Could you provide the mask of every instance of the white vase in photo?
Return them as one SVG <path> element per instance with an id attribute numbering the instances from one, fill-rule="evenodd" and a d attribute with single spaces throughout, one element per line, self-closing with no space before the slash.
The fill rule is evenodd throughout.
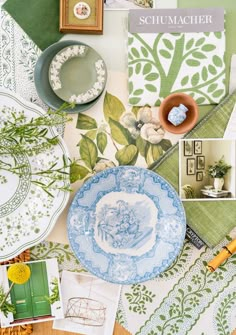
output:
<path id="1" fill-rule="evenodd" d="M 220 191 L 221 191 L 224 184 L 224 178 L 214 178 L 214 189 Z"/>

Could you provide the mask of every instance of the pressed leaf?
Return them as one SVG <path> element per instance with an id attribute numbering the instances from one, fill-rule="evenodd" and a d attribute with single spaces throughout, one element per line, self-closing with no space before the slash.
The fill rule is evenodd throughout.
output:
<path id="1" fill-rule="evenodd" d="M 163 42 L 165 45 L 169 50 L 173 50 L 174 48 L 173 44 L 172 43 L 172 42 L 167 39 L 163 39 Z"/>
<path id="2" fill-rule="evenodd" d="M 145 80 L 149 81 L 153 81 L 157 79 L 158 79 L 159 75 L 158 73 L 152 73 L 148 74 L 145 78 Z"/>
<path id="3" fill-rule="evenodd" d="M 186 45 L 186 50 L 190 50 L 193 45 L 194 41 L 193 37 L 192 39 L 189 40 Z"/>
<path id="4" fill-rule="evenodd" d="M 133 74 L 133 67 L 129 67 L 128 70 L 129 77 L 131 77 Z"/>
<path id="5" fill-rule="evenodd" d="M 212 59 L 214 64 L 216 67 L 222 67 L 223 66 L 223 62 L 221 58 L 219 56 L 215 55 L 215 57 L 214 55 Z"/>
<path id="6" fill-rule="evenodd" d="M 90 130 L 84 134 L 86 135 L 84 136 L 91 138 L 89 139 L 95 140 L 97 132 L 97 130 Z"/>
<path id="7" fill-rule="evenodd" d="M 141 95 L 143 93 L 143 89 L 138 89 L 134 91 L 133 94 L 133 95 L 138 96 L 136 95 Z"/>
<path id="8" fill-rule="evenodd" d="M 136 161 L 138 155 L 138 151 L 136 146 L 131 144 L 126 146 L 120 150 L 117 151 L 115 157 L 119 163 L 119 165 L 134 165 Z"/>
<path id="9" fill-rule="evenodd" d="M 204 97 L 201 97 L 196 99 L 196 103 L 199 104 L 199 105 L 204 103 L 205 99 Z"/>
<path id="10" fill-rule="evenodd" d="M 206 44 L 202 46 L 201 50 L 206 52 L 210 52 L 216 49 L 216 46 L 212 44 Z"/>
<path id="11" fill-rule="evenodd" d="M 145 87 L 148 91 L 153 92 L 157 92 L 157 88 L 153 85 L 149 84 L 146 84 Z"/>
<path id="12" fill-rule="evenodd" d="M 131 47 L 131 51 L 134 57 L 139 58 L 140 56 L 140 55 L 137 49 L 133 47 L 132 49 Z"/>
<path id="13" fill-rule="evenodd" d="M 196 67 L 200 65 L 200 62 L 197 60 L 193 59 L 189 59 L 186 61 L 187 65 L 188 65 L 192 67 Z"/>
<path id="14" fill-rule="evenodd" d="M 103 132 L 101 132 L 97 134 L 97 146 L 100 152 L 103 154 L 105 149 L 107 145 L 107 135 Z"/>
<path id="15" fill-rule="evenodd" d="M 73 162 L 70 167 L 70 182 L 73 183 L 77 181 L 77 180 L 81 180 L 85 178 L 88 175 L 89 171 L 87 168 L 74 162 Z"/>
<path id="16" fill-rule="evenodd" d="M 193 52 L 192 54 L 194 58 L 201 59 L 205 59 L 208 57 L 204 56 L 206 55 L 200 52 L 196 51 L 197 52 Z"/>
<path id="17" fill-rule="evenodd" d="M 213 65 L 209 65 L 208 67 L 208 71 L 213 75 L 216 75 L 217 74 L 217 70 L 216 69 Z"/>
<path id="18" fill-rule="evenodd" d="M 82 134 L 82 138 L 80 142 L 80 154 L 81 158 L 84 162 L 88 168 L 93 169 L 96 163 L 97 157 L 98 157 L 98 153 L 97 148 L 94 142 L 89 138 L 83 135 Z"/>
<path id="19" fill-rule="evenodd" d="M 211 95 L 215 98 L 217 98 L 221 96 L 224 92 L 224 90 L 223 89 L 219 89 L 217 90 Z"/>
<path id="20" fill-rule="evenodd" d="M 214 84 L 211 84 L 208 88 L 207 92 L 210 93 L 216 90 L 217 86 L 218 86 L 217 83 L 212 83 Z"/>
<path id="21" fill-rule="evenodd" d="M 142 71 L 143 75 L 144 75 L 149 73 L 152 69 L 152 65 L 149 63 L 145 64 L 145 65 L 143 69 L 143 73 Z"/>
<path id="22" fill-rule="evenodd" d="M 133 140 L 132 139 L 130 132 L 118 122 L 117 121 L 110 118 L 109 121 L 109 123 L 111 131 L 112 138 L 118 143 L 122 145 L 126 145 L 132 143 Z"/>
<path id="23" fill-rule="evenodd" d="M 135 67 L 135 73 L 138 74 L 140 73 L 141 69 L 141 63 L 137 63 Z"/>
<path id="24" fill-rule="evenodd" d="M 141 99 L 142 98 L 135 97 L 133 97 L 129 99 L 129 103 L 132 105 L 138 105 Z"/>
<path id="25" fill-rule="evenodd" d="M 86 129 L 84 130 L 96 129 L 97 127 L 97 123 L 95 119 L 85 114 L 81 113 L 79 113 L 78 116 L 77 123 L 76 127 L 79 129 Z"/>
<path id="26" fill-rule="evenodd" d="M 181 81 L 181 85 L 184 86 L 188 83 L 189 79 L 189 76 L 185 76 Z"/>
<path id="27" fill-rule="evenodd" d="M 191 83 L 193 87 L 197 85 L 199 82 L 200 77 L 198 72 L 194 74 L 191 79 Z"/>
<path id="28" fill-rule="evenodd" d="M 103 108 L 104 116 L 107 122 L 108 121 L 110 117 L 111 118 L 118 121 L 125 110 L 125 108 L 123 104 L 117 97 L 112 95 L 107 92 L 106 92 L 104 100 Z"/>
<path id="29" fill-rule="evenodd" d="M 196 47 L 198 47 L 202 45 L 205 41 L 205 38 L 203 37 L 199 39 L 198 39 L 195 44 Z"/>
<path id="30" fill-rule="evenodd" d="M 160 55 L 167 59 L 170 59 L 171 58 L 171 54 L 166 50 L 162 49 L 160 51 Z"/>
<path id="31" fill-rule="evenodd" d="M 148 57 L 148 53 L 147 49 L 142 46 L 141 49 L 141 51 L 144 57 Z"/>
<path id="32" fill-rule="evenodd" d="M 201 72 L 203 81 L 206 81 L 208 77 L 208 71 L 205 65 L 202 70 L 202 74 Z"/>

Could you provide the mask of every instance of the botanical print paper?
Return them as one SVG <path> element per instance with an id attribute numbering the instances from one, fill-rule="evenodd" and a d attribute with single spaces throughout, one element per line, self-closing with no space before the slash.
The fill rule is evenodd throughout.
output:
<path id="1" fill-rule="evenodd" d="M 159 105 L 162 100 L 171 93 L 178 93 L 183 92 L 192 96 L 199 105 L 219 103 L 225 95 L 226 91 L 225 82 L 225 65 L 224 61 L 225 45 L 225 32 L 207 32 L 205 33 L 138 33 L 134 34 L 128 33 L 128 64 L 129 86 L 129 104 L 134 105 L 143 105 L 147 104 L 153 106 Z"/>

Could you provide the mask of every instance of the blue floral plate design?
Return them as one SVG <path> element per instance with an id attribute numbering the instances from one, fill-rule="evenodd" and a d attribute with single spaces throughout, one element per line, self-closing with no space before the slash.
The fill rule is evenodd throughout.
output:
<path id="1" fill-rule="evenodd" d="M 69 241 L 76 256 L 85 268 L 95 275 L 110 282 L 122 284 L 133 284 L 149 280 L 166 270 L 177 257 L 182 247 L 186 230 L 186 220 L 183 206 L 176 192 L 170 184 L 159 175 L 149 170 L 136 167 L 121 166 L 102 171 L 87 181 L 75 195 L 69 210 L 67 221 Z"/>

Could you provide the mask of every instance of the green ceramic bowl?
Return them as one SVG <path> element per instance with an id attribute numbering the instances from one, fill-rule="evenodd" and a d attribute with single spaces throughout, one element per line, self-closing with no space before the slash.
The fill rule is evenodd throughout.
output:
<path id="1" fill-rule="evenodd" d="M 60 108 L 64 101 L 57 96 L 52 89 L 49 80 L 48 74 L 50 65 L 52 60 L 57 53 L 64 48 L 71 45 L 84 45 L 86 44 L 76 41 L 70 40 L 66 40 L 53 44 L 43 51 L 38 60 L 35 67 L 34 74 L 34 80 L 36 89 L 39 96 L 42 100 L 46 104 L 50 107 L 55 110 Z M 89 109 L 94 105 L 95 105 L 101 96 L 103 92 L 95 99 L 85 104 L 77 105 L 73 108 L 67 109 L 67 113 L 77 113 L 85 111 Z"/>

